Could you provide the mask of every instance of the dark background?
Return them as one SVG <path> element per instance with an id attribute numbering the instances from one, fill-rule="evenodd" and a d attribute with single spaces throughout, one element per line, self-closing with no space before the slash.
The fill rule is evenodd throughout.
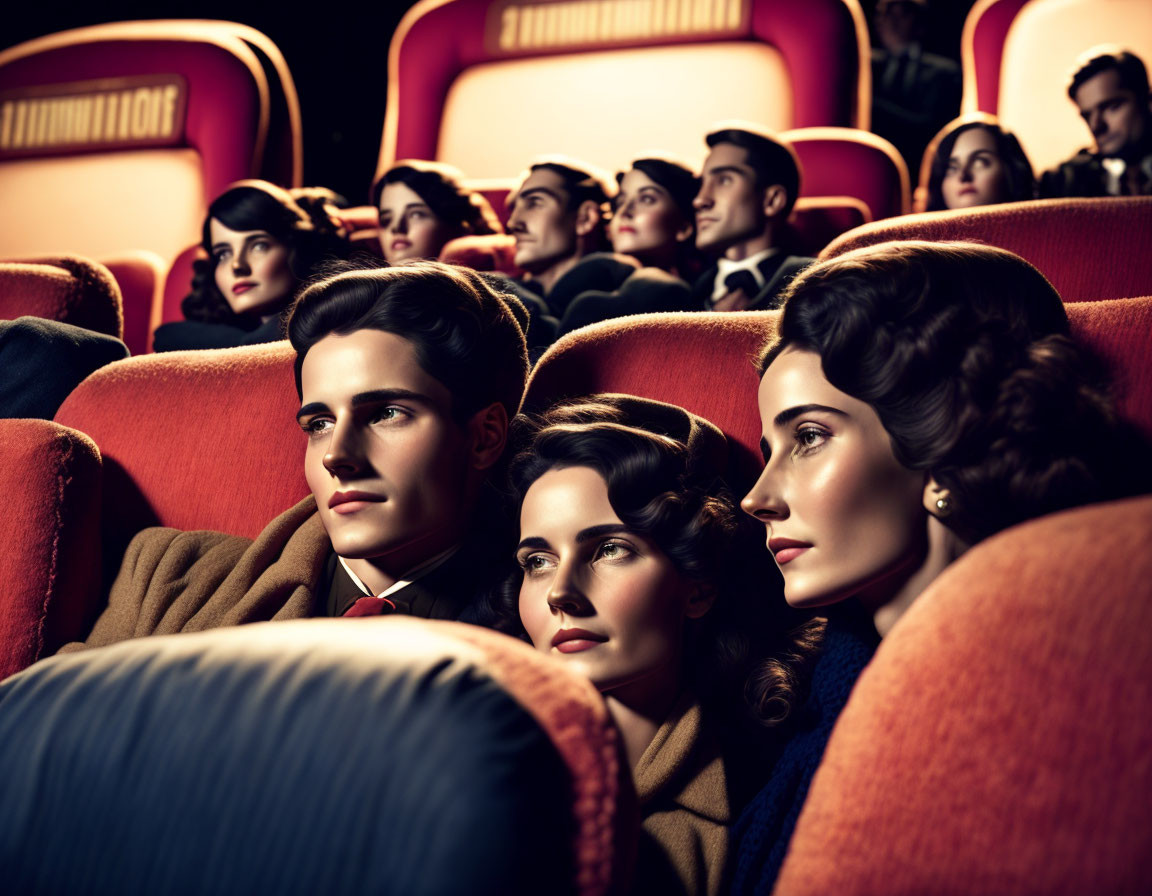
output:
<path id="1" fill-rule="evenodd" d="M 299 95 L 304 129 L 304 184 L 331 186 L 355 204 L 367 202 L 382 133 L 386 92 L 388 46 L 394 29 L 414 0 L 368 5 L 310 2 L 305 15 L 292 14 L 283 6 L 236 0 L 232 2 L 131 2 L 119 0 L 98 4 L 92 2 L 38 3 L 34 0 L 19 0 L 9 8 L 0 42 L 5 48 L 37 36 L 87 25 L 136 19 L 177 18 L 221 19 L 241 22 L 264 32 L 279 46 L 292 72 Z M 958 60 L 960 35 L 965 15 L 975 0 L 936 0 L 936 20 L 924 48 Z M 876 0 L 863 0 L 864 11 L 870 16 Z"/>

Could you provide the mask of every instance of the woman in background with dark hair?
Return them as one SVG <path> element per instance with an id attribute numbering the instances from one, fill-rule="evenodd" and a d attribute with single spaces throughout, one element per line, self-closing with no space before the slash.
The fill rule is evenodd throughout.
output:
<path id="1" fill-rule="evenodd" d="M 868 656 L 866 632 L 839 648 L 843 613 L 867 624 L 875 643 L 946 568 L 971 546 L 1003 529 L 1053 511 L 1141 492 L 1148 486 L 1134 439 L 1118 419 L 1095 367 L 1069 336 L 1069 324 L 1059 295 L 1036 269 L 1008 251 L 973 244 L 898 242 L 864 248 L 812 266 L 797 278 L 786 293 L 779 329 L 762 354 L 759 402 L 766 468 L 741 505 L 766 527 L 768 545 L 784 578 L 786 601 L 795 608 L 816 609 L 830 618 L 824 649 L 814 672 L 807 730 L 790 743 L 764 791 L 753 801 L 739 822 L 735 892 L 756 894 L 770 890 L 831 727 Z"/>
<path id="2" fill-rule="evenodd" d="M 487 200 L 479 193 L 465 188 L 461 171 L 447 164 L 416 160 L 400 161 L 386 172 L 374 187 L 373 202 L 379 211 L 380 243 L 385 258 L 389 264 L 398 264 L 408 260 L 437 258 L 448 241 L 466 235 L 483 235 L 503 232 L 499 221 Z"/>
<path id="3" fill-rule="evenodd" d="M 700 178 L 687 166 L 669 159 L 652 157 L 637 159 L 628 170 L 616 174 L 619 190 L 613 202 L 613 215 L 609 225 L 609 235 L 615 252 L 633 257 L 644 266 L 659 269 L 690 283 L 698 272 L 699 261 L 695 246 L 695 214 L 692 203 L 700 189 Z"/>
<path id="4" fill-rule="evenodd" d="M 927 211 L 963 208 L 1035 199 L 1035 182 L 1031 165 L 1017 138 L 995 123 L 983 120 L 973 121 L 962 118 L 949 125 L 938 139 L 929 174 Z"/>
<path id="5" fill-rule="evenodd" d="M 284 339 L 281 319 L 298 289 L 319 270 L 324 261 L 345 257 L 350 249 L 344 233 L 334 216 L 329 192 L 307 187 L 293 193 L 263 180 L 247 180 L 234 184 L 210 205 L 203 227 L 201 245 L 210 258 L 195 261 L 192 290 L 181 304 L 186 320 L 163 325 L 155 331 L 155 351 L 230 347 Z"/>
<path id="6" fill-rule="evenodd" d="M 636 884 L 639 892 L 717 894 L 727 879 L 728 828 L 756 783 L 750 770 L 763 768 L 749 749 L 764 739 L 764 730 L 788 717 L 820 628 L 814 622 L 802 625 L 764 587 L 772 578 L 754 531 L 746 526 L 719 478 L 727 462 L 727 442 L 718 428 L 678 407 L 623 395 L 604 395 L 558 406 L 527 423 L 526 444 L 512 462 L 511 477 L 519 507 L 521 531 L 516 560 L 523 573 L 505 596 L 503 626 L 588 678 L 602 693 L 621 732 L 639 796 L 643 830 Z"/>

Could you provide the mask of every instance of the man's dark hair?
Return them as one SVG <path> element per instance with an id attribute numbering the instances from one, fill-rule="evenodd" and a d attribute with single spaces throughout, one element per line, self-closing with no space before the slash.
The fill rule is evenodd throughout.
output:
<path id="1" fill-rule="evenodd" d="M 587 201 L 593 202 L 602 209 L 605 219 L 608 214 L 610 201 L 615 193 L 615 189 L 608 179 L 589 168 L 580 167 L 571 160 L 541 159 L 530 165 L 529 172 L 544 170 L 553 172 L 562 179 L 564 188 L 568 195 L 568 209 L 574 211 Z"/>
<path id="2" fill-rule="evenodd" d="M 1136 55 L 1126 50 L 1101 47 L 1084 54 L 1091 56 L 1074 73 L 1068 89 L 1068 97 L 1075 103 L 1077 93 L 1084 83 L 1103 72 L 1114 70 L 1118 73 L 1120 84 L 1123 88 L 1133 91 L 1141 102 L 1146 102 L 1150 93 L 1148 76 L 1144 62 Z"/>
<path id="3" fill-rule="evenodd" d="M 783 217 L 787 217 L 794 205 L 800 189 L 801 177 L 799 162 L 792 148 L 786 143 L 768 135 L 741 128 L 729 127 L 709 133 L 705 138 L 707 146 L 711 149 L 720 144 L 730 144 L 746 150 L 748 164 L 755 173 L 755 186 L 762 191 L 773 185 L 781 185 L 787 193 L 787 203 L 783 211 Z"/>
<path id="4" fill-rule="evenodd" d="M 297 390 L 301 393 L 301 369 L 308 350 L 323 338 L 333 334 L 345 335 L 367 328 L 392 333 L 411 342 L 421 367 L 451 391 L 453 416 L 460 424 L 495 401 L 502 403 L 510 419 L 519 411 L 529 368 L 524 334 L 528 314 L 518 299 L 501 291 L 495 280 L 464 268 L 426 261 L 388 268 L 352 269 L 336 273 L 307 288 L 297 299 L 287 325 L 288 337 L 297 354 L 294 366 Z"/>

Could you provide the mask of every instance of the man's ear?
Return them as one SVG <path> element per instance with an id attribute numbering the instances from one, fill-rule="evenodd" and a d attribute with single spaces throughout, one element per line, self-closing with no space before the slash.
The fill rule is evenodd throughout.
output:
<path id="1" fill-rule="evenodd" d="M 487 470 L 497 463 L 502 455 L 507 441 L 509 418 L 502 403 L 496 402 L 473 415 L 468 424 L 470 467 L 479 470 Z"/>
<path id="2" fill-rule="evenodd" d="M 704 583 L 694 583 L 691 588 L 687 607 L 685 611 L 687 618 L 696 619 L 703 617 L 710 609 L 715 601 L 717 594 L 715 585 Z"/>
<path id="3" fill-rule="evenodd" d="M 762 209 L 766 217 L 773 218 L 779 216 L 787 205 L 788 197 L 787 191 L 782 185 L 774 184 L 766 188 L 763 201 Z"/>
<path id="4" fill-rule="evenodd" d="M 600 206 L 592 200 L 584 200 L 576 210 L 575 226 L 577 235 L 581 237 L 588 236 L 600 225 L 602 219 Z"/>
<path id="5" fill-rule="evenodd" d="M 678 228 L 675 234 L 675 238 L 677 242 L 684 242 L 694 238 L 695 234 L 695 224 L 693 220 L 685 219 L 684 223 Z"/>

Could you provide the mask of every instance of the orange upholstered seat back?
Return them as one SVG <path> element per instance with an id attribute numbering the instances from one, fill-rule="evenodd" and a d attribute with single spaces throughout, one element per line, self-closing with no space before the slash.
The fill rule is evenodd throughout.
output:
<path id="1" fill-rule="evenodd" d="M 973 548 L 938 579 L 895 626 L 858 682 L 835 728 L 815 777 L 774 892 L 784 894 L 1048 893 L 1143 893 L 1152 890 L 1150 794 L 1152 784 L 1152 550 L 1152 496 L 1127 501 L 1088 506 L 1017 526 Z"/>
<path id="2" fill-rule="evenodd" d="M 639 315 L 596 324 L 566 335 L 541 357 L 530 380 L 525 406 L 538 409 L 559 399 L 597 392 L 622 392 L 678 404 L 716 423 L 731 440 L 736 484 L 751 480 L 762 464 L 759 451 L 760 425 L 755 397 L 759 382 L 753 360 L 760 346 L 775 329 L 779 311 L 729 313 L 710 312 Z"/>
<path id="3" fill-rule="evenodd" d="M 104 367 L 85 380 L 62 405 L 55 420 L 92 436 L 104 458 L 104 535 L 109 548 L 122 547 L 135 531 L 150 525 L 165 525 L 187 530 L 208 529 L 253 537 L 274 517 L 309 493 L 303 475 L 304 438 L 294 420 L 299 405 L 292 374 L 293 353 L 286 342 L 244 348 L 162 354 L 130 359 Z"/>
<path id="4" fill-rule="evenodd" d="M 919 214 L 865 225 L 835 240 L 820 254 L 824 259 L 861 247 L 893 240 L 917 239 L 934 241 L 965 240 L 980 242 L 1013 251 L 1036 266 L 1049 279 L 1066 303 L 1152 294 L 1152 252 L 1148 252 L 1152 221 L 1152 197 L 1043 200 Z"/>
<path id="5" fill-rule="evenodd" d="M 29 260 L 25 262 L 0 262 L 0 320 L 12 320 L 24 315 L 58 321 L 119 338 L 123 337 L 123 321 L 120 289 L 108 268 L 83 257 L 54 257 Z"/>
<path id="6" fill-rule="evenodd" d="M 84 636 L 93 618 L 100 598 L 101 565 L 99 544 L 101 463 L 96 445 L 85 435 L 44 420 L 1 419 L 0 432 L 3 460 L 0 464 L 0 491 L 5 497 L 5 511 L 0 517 L 0 576 L 3 598 L 0 602 L 0 679 L 14 673 L 67 642 Z"/>

